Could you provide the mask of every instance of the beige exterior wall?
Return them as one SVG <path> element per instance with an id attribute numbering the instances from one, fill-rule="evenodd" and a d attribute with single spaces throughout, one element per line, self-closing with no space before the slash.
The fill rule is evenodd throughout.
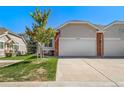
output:
<path id="1" fill-rule="evenodd" d="M 70 37 L 69 38 L 77 37 L 84 38 L 95 38 L 96 36 L 96 29 L 88 24 L 76 23 L 71 23 L 69 24 L 68 24 L 64 26 L 61 28 L 60 27 L 61 32 L 59 33 L 61 33 L 60 37 L 66 38 Z"/>
<path id="2" fill-rule="evenodd" d="M 9 39 L 5 36 L 2 36 L 4 37 L 0 37 L 0 42 L 6 43 L 5 42 Z M 2 49 L 0 49 L 0 57 L 6 56 L 5 55 L 4 51 L 5 47 Z"/>
<path id="3" fill-rule="evenodd" d="M 108 28 L 104 31 L 104 37 L 107 38 L 119 38 L 123 40 L 124 40 L 124 24 L 117 24 L 113 25 Z"/>
<path id="4" fill-rule="evenodd" d="M 104 56 L 120 56 L 118 57 L 124 56 L 124 24 L 115 24 L 111 26 L 106 29 L 104 33 Z"/>
<path id="5" fill-rule="evenodd" d="M 15 41 L 18 43 L 19 43 L 19 51 L 23 54 L 27 53 L 27 47 L 25 43 L 22 39 L 23 38 L 20 38 L 14 35 L 9 34 L 9 38 L 10 37 Z"/>

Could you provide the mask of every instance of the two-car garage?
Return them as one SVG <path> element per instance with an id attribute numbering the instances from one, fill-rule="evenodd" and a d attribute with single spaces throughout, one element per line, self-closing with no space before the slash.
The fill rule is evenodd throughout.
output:
<path id="1" fill-rule="evenodd" d="M 113 57 L 111 56 L 118 57 L 124 56 L 124 23 L 122 24 L 114 23 L 114 24 L 109 26 L 108 28 L 103 31 L 97 27 L 90 23 L 86 22 L 71 22 L 64 25 L 59 28 L 59 32 L 60 32 L 58 40 L 58 56 L 98 56 L 100 52 L 102 54 L 99 56 L 109 57 Z M 102 38 L 104 39 L 98 38 L 97 39 L 97 35 L 99 32 L 102 33 L 103 37 Z"/>
<path id="2" fill-rule="evenodd" d="M 91 38 L 87 39 L 72 38 L 68 39 L 70 38 L 63 39 L 61 37 L 59 41 L 62 43 L 59 43 L 59 48 L 60 48 L 59 52 L 59 56 L 97 56 L 97 52 L 96 48 L 97 48 L 96 40 L 95 38 L 93 39 L 94 38 L 89 39 Z M 107 56 L 105 57 L 110 56 L 108 57 L 117 56 L 124 56 L 124 42 L 123 40 L 115 39 L 107 39 L 107 37 L 104 41 L 104 56 Z"/>
<path id="3" fill-rule="evenodd" d="M 59 45 L 59 50 L 60 48 L 59 52 L 59 56 L 96 56 L 96 39 L 94 38 L 86 38 L 88 39 L 80 38 L 60 38 L 59 41 L 60 42 Z"/>

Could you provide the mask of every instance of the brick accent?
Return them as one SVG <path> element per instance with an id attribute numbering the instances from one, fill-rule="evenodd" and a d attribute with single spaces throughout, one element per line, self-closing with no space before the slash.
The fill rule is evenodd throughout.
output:
<path id="1" fill-rule="evenodd" d="M 57 32 L 54 38 L 54 42 L 55 48 L 54 55 L 57 56 L 59 55 L 59 32 Z"/>
<path id="2" fill-rule="evenodd" d="M 97 56 L 99 57 L 103 57 L 104 49 L 104 37 L 103 33 L 97 33 L 97 38 L 96 36 L 97 42 Z"/>

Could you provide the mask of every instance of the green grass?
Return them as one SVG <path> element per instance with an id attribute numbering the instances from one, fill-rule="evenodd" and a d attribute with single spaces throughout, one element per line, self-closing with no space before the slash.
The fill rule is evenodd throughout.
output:
<path id="1" fill-rule="evenodd" d="M 24 61 L 23 61 L 19 63 L 14 64 L 6 67 L 0 68 L 0 82 L 5 82 L 20 81 L 51 81 L 55 80 L 56 72 L 57 63 L 57 59 L 56 57 L 52 57 L 40 58 L 37 60 L 37 58 L 33 56 L 30 55 L 30 58 L 28 55 L 27 59 L 26 57 L 23 58 L 26 58 Z M 20 59 L 19 57 L 18 59 Z"/>
<path id="2" fill-rule="evenodd" d="M 31 55 L 23 55 L 21 56 L 9 57 L 4 57 L 0 58 L 0 60 L 25 60 L 33 56 Z"/>

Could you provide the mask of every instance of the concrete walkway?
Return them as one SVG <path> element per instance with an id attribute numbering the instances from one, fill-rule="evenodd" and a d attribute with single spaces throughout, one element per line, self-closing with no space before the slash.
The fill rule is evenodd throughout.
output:
<path id="1" fill-rule="evenodd" d="M 109 85 L 109 83 L 114 84 L 116 86 L 121 86 L 119 85 L 123 86 L 124 78 L 124 59 L 96 59 L 80 58 L 61 58 L 63 59 L 59 59 L 57 68 L 56 81 L 59 82 L 85 82 L 85 83 L 89 82 L 94 83 L 94 82 L 98 83 L 100 82 L 104 82 L 103 84 L 104 86 L 104 83 Z"/>
<path id="2" fill-rule="evenodd" d="M 0 60 L 0 67 L 4 67 L 15 63 L 23 61 L 24 60 Z"/>

